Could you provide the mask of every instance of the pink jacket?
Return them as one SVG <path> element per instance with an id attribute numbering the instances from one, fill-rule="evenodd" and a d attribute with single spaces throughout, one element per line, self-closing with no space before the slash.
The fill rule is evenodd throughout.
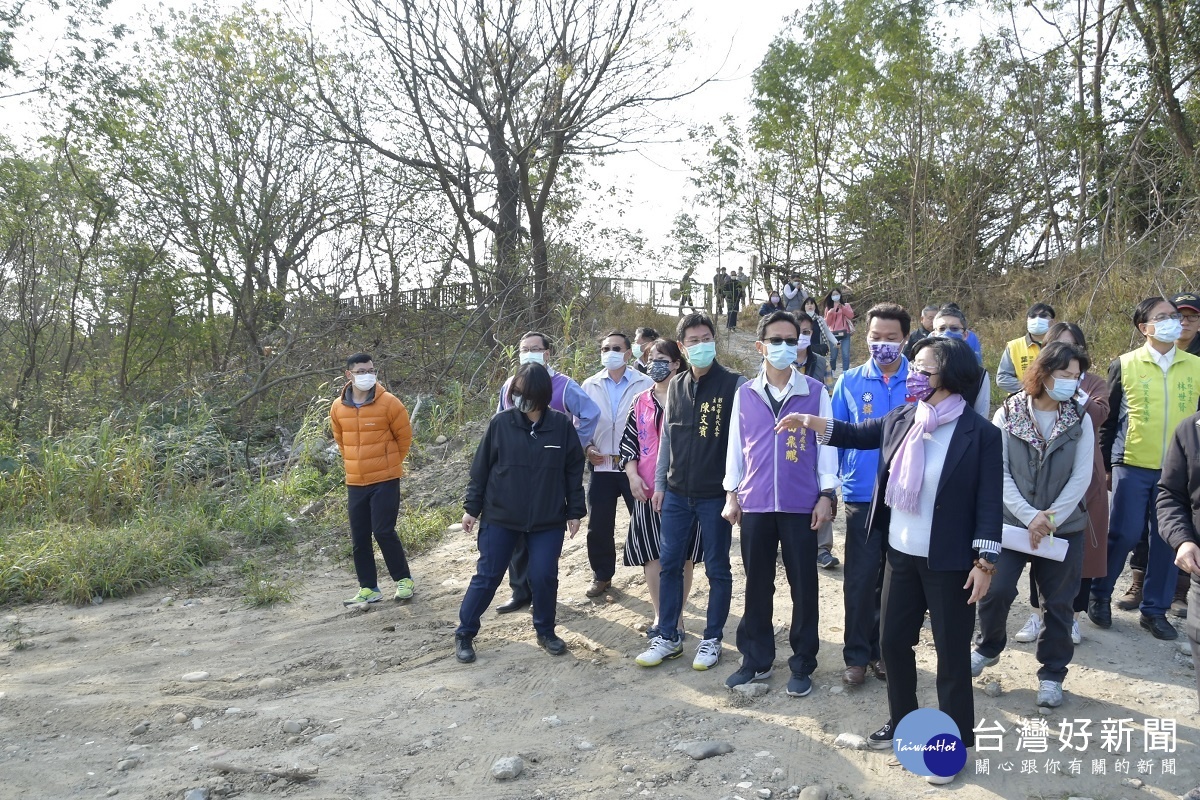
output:
<path id="1" fill-rule="evenodd" d="M 829 310 L 824 313 L 825 321 L 833 332 L 848 332 L 852 330 L 852 326 L 851 322 L 854 318 L 854 312 L 850 304 L 842 302 L 840 306 Z"/>

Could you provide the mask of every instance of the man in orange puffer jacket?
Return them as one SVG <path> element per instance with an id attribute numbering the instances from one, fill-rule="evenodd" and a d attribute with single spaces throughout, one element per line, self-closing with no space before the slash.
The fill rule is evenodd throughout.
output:
<path id="1" fill-rule="evenodd" d="M 348 504 L 354 564 L 360 588 L 355 596 L 344 601 L 344 605 L 378 602 L 382 597 L 378 584 L 372 537 L 377 541 L 390 575 L 396 582 L 395 601 L 408 600 L 413 596 L 414 584 L 404 550 L 396 531 L 400 500 L 399 479 L 403 474 L 403 462 L 412 444 L 412 427 L 407 410 L 401 401 L 376 382 L 376 372 L 371 355 L 357 352 L 346 360 L 346 384 L 339 399 L 331 404 L 331 419 L 334 436 L 343 458 L 348 489 Z"/>

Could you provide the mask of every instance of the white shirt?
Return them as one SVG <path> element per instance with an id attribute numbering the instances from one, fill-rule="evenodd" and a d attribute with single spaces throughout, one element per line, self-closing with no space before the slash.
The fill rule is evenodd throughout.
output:
<path id="1" fill-rule="evenodd" d="M 1161 353 L 1148 343 L 1146 346 L 1153 359 L 1166 374 L 1173 363 L 1173 361 L 1177 350 L 1174 346 L 1165 353 Z"/>
<path id="2" fill-rule="evenodd" d="M 937 492 L 949 444 L 958 423 L 957 419 L 941 425 L 923 438 L 924 452 L 924 471 L 916 512 L 906 512 L 892 507 L 888 541 L 889 546 L 901 552 L 917 557 L 929 558 L 931 530 Z"/>

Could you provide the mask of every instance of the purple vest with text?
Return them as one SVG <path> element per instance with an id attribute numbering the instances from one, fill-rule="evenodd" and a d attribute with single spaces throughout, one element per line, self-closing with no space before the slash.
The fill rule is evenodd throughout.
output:
<path id="1" fill-rule="evenodd" d="M 770 405 L 754 389 L 748 382 L 739 389 L 739 419 L 741 442 L 730 445 L 742 447 L 744 462 L 743 476 L 737 491 L 743 513 L 811 513 L 819 497 L 820 486 L 817 468 L 818 445 L 815 433 L 810 430 L 785 431 L 782 435 L 775 433 L 776 417 Z M 790 413 L 819 414 L 823 384 L 805 376 L 798 376 L 809 383 L 808 396 L 790 395 L 779 412 L 780 417 Z"/>

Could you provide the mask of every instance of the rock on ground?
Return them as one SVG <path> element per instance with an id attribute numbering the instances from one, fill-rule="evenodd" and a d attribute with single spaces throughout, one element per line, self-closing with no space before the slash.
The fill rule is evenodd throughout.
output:
<path id="1" fill-rule="evenodd" d="M 679 743 L 675 749 L 684 753 L 695 760 L 701 760 L 716 756 L 733 752 L 735 748 L 729 742 L 721 741 L 695 741 Z"/>
<path id="2" fill-rule="evenodd" d="M 522 759 L 518 756 L 512 756 L 499 759 L 492 764 L 492 776 L 499 780 L 509 780 L 515 778 L 520 775 L 523 770 L 524 764 Z"/>
<path id="3" fill-rule="evenodd" d="M 863 750 L 868 749 L 869 745 L 865 738 L 860 735 L 846 732 L 839 734 L 834 741 L 834 747 L 858 750 Z"/>

